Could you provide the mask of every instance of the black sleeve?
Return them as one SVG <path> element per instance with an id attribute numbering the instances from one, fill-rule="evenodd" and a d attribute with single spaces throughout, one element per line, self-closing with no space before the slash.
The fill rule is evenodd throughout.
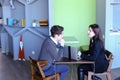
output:
<path id="1" fill-rule="evenodd" d="M 101 50 L 101 46 L 99 42 L 95 42 L 94 45 L 94 49 L 93 47 L 92 53 L 89 54 L 89 52 L 84 53 L 86 52 L 84 52 L 81 56 L 82 59 L 90 60 L 95 61 L 98 55 L 100 54 Z"/>

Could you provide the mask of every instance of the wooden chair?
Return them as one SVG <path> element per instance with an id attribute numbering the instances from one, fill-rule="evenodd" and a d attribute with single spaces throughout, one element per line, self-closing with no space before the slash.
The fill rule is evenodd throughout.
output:
<path id="1" fill-rule="evenodd" d="M 60 74 L 58 73 L 48 76 L 45 76 L 44 71 L 43 73 L 42 67 L 48 64 L 48 61 L 38 61 L 37 64 L 42 77 L 42 80 L 50 80 L 54 78 L 54 79 L 59 80 L 60 80 Z"/>
<path id="2" fill-rule="evenodd" d="M 113 60 L 113 56 L 112 53 L 107 50 L 106 49 L 106 53 L 105 51 L 108 61 L 109 59 L 109 65 L 106 72 L 100 73 L 93 73 L 95 72 L 88 71 L 88 80 L 92 80 L 92 76 L 94 75 L 98 76 L 101 75 L 105 75 L 107 79 L 108 80 L 112 80 L 111 77 L 111 68 Z"/>
<path id="3" fill-rule="evenodd" d="M 39 60 L 35 60 L 30 57 L 29 56 L 30 60 L 30 63 L 32 75 L 32 80 L 50 80 L 56 78 L 54 79 L 60 80 L 60 74 L 58 73 L 48 76 L 45 76 L 44 72 L 43 71 L 42 67 L 48 64 L 48 61 L 42 60 L 37 61 Z M 35 70 L 39 71 L 39 74 L 35 72 L 37 71 Z"/>
<path id="4" fill-rule="evenodd" d="M 37 68 L 38 68 L 37 65 L 37 60 L 34 60 L 30 57 L 29 56 L 30 61 L 29 59 L 30 62 L 31 74 L 32 75 L 31 80 L 42 80 L 42 78 L 40 74 L 36 72 Z"/>

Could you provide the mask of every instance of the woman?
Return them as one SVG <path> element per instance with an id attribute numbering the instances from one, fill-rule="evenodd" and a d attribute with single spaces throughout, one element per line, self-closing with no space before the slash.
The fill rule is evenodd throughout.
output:
<path id="1" fill-rule="evenodd" d="M 101 73 L 107 70 L 108 64 L 109 64 L 106 58 L 105 53 L 104 42 L 103 44 L 101 32 L 99 25 L 96 24 L 92 24 L 89 26 L 88 35 L 90 39 L 89 50 L 87 51 L 81 52 L 81 58 L 86 60 L 95 61 L 95 72 L 97 73 Z M 88 71 L 93 71 L 93 65 L 91 64 L 82 64 L 84 65 L 79 65 L 78 70 L 78 79 L 80 80 L 84 80 L 84 73 L 86 75 L 88 75 Z M 83 72 L 82 74 L 83 74 L 82 76 L 80 73 Z"/>

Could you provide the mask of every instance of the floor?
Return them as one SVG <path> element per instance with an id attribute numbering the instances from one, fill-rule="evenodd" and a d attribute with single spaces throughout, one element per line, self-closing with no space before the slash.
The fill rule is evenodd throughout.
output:
<path id="1" fill-rule="evenodd" d="M 31 76 L 30 71 L 29 62 L 27 61 L 14 61 L 11 56 L 5 55 L 7 54 L 1 54 L 0 52 L 0 80 L 30 80 L 30 74 Z"/>
<path id="2" fill-rule="evenodd" d="M 18 60 L 14 61 L 12 57 L 13 56 L 7 55 L 4 53 L 0 53 L 0 80 L 31 80 L 31 75 L 30 70 L 29 61 L 16 61 Z M 76 65 L 69 65 L 70 69 L 69 73 L 65 80 L 77 80 L 77 75 L 76 71 L 77 73 L 77 69 Z M 112 74 L 111 77 L 112 75 L 112 80 L 120 80 L 120 79 L 115 79 L 118 78 L 120 75 L 119 76 L 120 72 L 120 68 L 116 69 L 112 69 L 111 74 Z M 104 76 L 100 77 L 104 80 L 106 80 Z"/>

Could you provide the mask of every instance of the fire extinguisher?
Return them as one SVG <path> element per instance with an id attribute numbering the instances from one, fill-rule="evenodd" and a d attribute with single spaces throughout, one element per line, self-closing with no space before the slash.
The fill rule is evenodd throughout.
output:
<path id="1" fill-rule="evenodd" d="M 21 60 L 25 61 L 24 52 L 24 48 L 22 39 L 22 35 L 21 34 L 20 38 L 19 51 L 19 60 Z"/>

